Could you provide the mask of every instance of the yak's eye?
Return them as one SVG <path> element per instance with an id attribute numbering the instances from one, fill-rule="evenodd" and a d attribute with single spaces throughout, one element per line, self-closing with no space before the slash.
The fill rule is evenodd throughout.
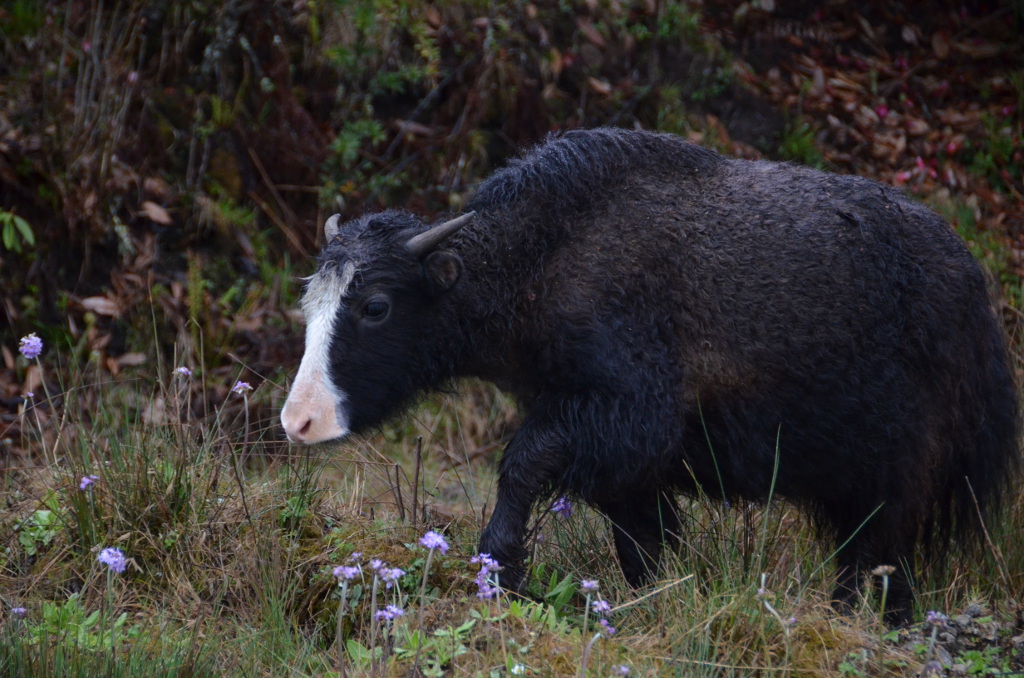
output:
<path id="1" fill-rule="evenodd" d="M 363 318 L 372 321 L 380 321 L 386 318 L 390 309 L 388 302 L 383 300 L 370 300 L 363 308 L 362 314 Z"/>

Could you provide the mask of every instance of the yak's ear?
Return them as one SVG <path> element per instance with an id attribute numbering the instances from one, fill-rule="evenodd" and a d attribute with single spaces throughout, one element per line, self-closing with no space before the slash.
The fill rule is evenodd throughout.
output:
<path id="1" fill-rule="evenodd" d="M 459 256 L 449 250 L 441 250 L 430 253 L 425 259 L 423 263 L 428 279 L 437 294 L 451 289 L 458 281 L 463 271 L 463 264 Z"/>
<path id="2" fill-rule="evenodd" d="M 339 233 L 341 224 L 340 225 L 341 214 L 335 214 L 328 218 L 324 225 L 324 231 L 325 243 L 328 243 L 334 239 Z"/>

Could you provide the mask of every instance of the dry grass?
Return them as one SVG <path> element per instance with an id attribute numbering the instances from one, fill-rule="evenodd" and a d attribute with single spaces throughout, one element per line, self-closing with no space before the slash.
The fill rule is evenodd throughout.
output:
<path id="1" fill-rule="evenodd" d="M 609 534 L 601 517 L 579 506 L 569 520 L 540 511 L 531 592 L 540 603 L 475 598 L 475 567 L 468 562 L 493 499 L 494 442 L 513 429 L 517 417 L 509 402 L 488 386 L 469 382 L 462 397 L 437 397 L 379 435 L 333 450 L 280 446 L 275 426 L 244 414 L 275 409 L 284 392 L 268 384 L 246 397 L 231 395 L 199 417 L 189 405 L 203 379 L 168 376 L 155 385 L 131 380 L 90 384 L 88 373 L 79 375 L 76 388 L 51 391 L 52 415 L 36 419 L 33 407 L 23 411 L 22 442 L 33 462 L 4 475 L 5 508 L 0 519 L 4 543 L 0 587 L 5 610 L 2 664 L 16 675 L 36 675 L 64 660 L 89 671 L 105 660 L 115 675 L 150 675 L 139 667 L 163 660 L 168 674 L 201 673 L 320 675 L 337 669 L 336 628 L 340 589 L 331 571 L 357 553 L 384 560 L 408 573 L 376 605 L 399 602 L 408 613 L 395 623 L 388 646 L 382 630 L 374 628 L 369 575 L 349 591 L 342 628 L 350 671 L 406 676 L 411 669 L 421 603 L 429 641 L 421 652 L 420 668 L 439 675 L 503 675 L 520 663 L 528 675 L 575 675 L 598 627 L 581 628 L 587 600 L 577 587 L 581 578 L 599 578 L 617 634 L 596 640 L 587 652 L 588 675 L 607 675 L 624 664 L 636 675 L 809 675 L 860 674 L 911 675 L 923 662 L 911 636 L 886 635 L 872 600 L 850 617 L 835 618 L 828 606 L 829 558 L 799 513 L 787 505 L 730 507 L 696 499 L 684 505 L 691 531 L 655 586 L 637 592 L 624 585 L 615 565 Z M 978 596 L 1004 621 L 1015 611 L 1021 583 L 1021 548 L 1010 525 L 991 536 L 1000 558 L 952 560 L 945 573 L 925 581 L 922 606 L 957 612 Z M 85 614 L 100 610 L 107 621 L 125 613 L 115 650 L 103 647 L 98 626 L 80 636 L 74 622 L 45 613 L 53 605 L 78 605 Z M 432 560 L 426 598 L 418 597 L 426 552 L 416 541 L 429 528 L 445 533 L 452 550 Z M 127 554 L 128 569 L 109 583 L 96 553 L 113 545 Z M 388 653 L 374 668 L 364 655 L 375 645 Z M 162 399 L 164 416 L 157 422 L 142 419 Z M 100 480 L 80 491 L 81 477 L 94 473 Z M 1020 502 L 1008 514 L 1020 526 Z M 9 611 L 18 606 L 29 610 L 22 620 Z M 40 511 L 51 511 L 53 521 L 39 521 Z"/>

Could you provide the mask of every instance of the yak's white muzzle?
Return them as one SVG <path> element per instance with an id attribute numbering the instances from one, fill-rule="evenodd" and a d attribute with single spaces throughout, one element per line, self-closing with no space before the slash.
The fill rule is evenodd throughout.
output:
<path id="1" fill-rule="evenodd" d="M 281 414 L 281 422 L 290 441 L 309 444 L 341 438 L 349 433 L 341 403 L 337 403 L 335 391 L 324 381 L 322 375 L 310 375 L 314 378 L 306 380 L 297 380 L 290 393 Z"/>
<path id="2" fill-rule="evenodd" d="M 333 270 L 319 271 L 312 277 L 302 300 L 303 311 L 307 322 L 305 351 L 294 383 L 281 414 L 281 422 L 290 441 L 308 444 L 341 438 L 349 433 L 349 424 L 344 405 L 347 396 L 332 383 L 329 374 L 329 358 L 335 319 L 341 307 L 341 300 L 354 275 L 354 266 L 349 262 L 339 274 Z"/>

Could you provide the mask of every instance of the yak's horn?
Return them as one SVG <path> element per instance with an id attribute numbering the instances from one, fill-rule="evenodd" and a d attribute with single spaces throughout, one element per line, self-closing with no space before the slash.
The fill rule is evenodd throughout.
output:
<path id="1" fill-rule="evenodd" d="M 329 242 L 337 236 L 340 229 L 340 223 L 341 214 L 335 214 L 328 218 L 324 226 L 325 241 Z"/>
<path id="2" fill-rule="evenodd" d="M 406 248 L 417 257 L 421 257 L 429 253 L 473 219 L 475 212 L 470 212 L 434 227 L 427 231 L 414 236 L 407 241 Z"/>

